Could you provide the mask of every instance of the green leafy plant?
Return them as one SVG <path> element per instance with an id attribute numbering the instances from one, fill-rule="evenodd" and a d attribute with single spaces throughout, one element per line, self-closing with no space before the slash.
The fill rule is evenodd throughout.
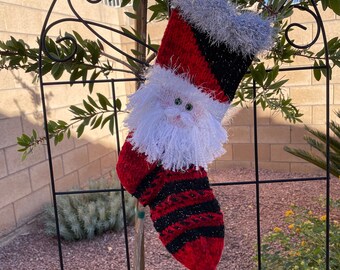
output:
<path id="1" fill-rule="evenodd" d="M 106 192 L 88 193 L 65 195 L 61 195 L 57 197 L 58 213 L 60 232 L 62 238 L 69 241 L 75 241 L 85 239 L 91 239 L 96 236 L 108 231 L 119 231 L 124 228 L 121 195 L 120 191 L 114 192 Z M 56 228 L 53 204 L 45 208 L 44 215 L 45 232 L 49 235 L 56 236 Z M 129 194 L 125 192 L 124 194 L 127 225 L 134 225 L 135 215 L 135 210 L 136 200 Z M 90 181 L 89 190 L 120 189 L 120 184 L 116 179 L 112 184 L 108 184 L 104 180 Z"/>
<path id="2" fill-rule="evenodd" d="M 263 110 L 268 108 L 274 111 L 279 111 L 285 119 L 291 122 L 301 122 L 300 118 L 303 114 L 299 110 L 293 103 L 291 98 L 286 97 L 283 86 L 288 80 L 286 79 L 278 78 L 280 65 L 276 65 L 269 71 L 266 70 L 264 63 L 260 63 L 255 66 L 250 66 L 250 74 L 247 74 L 242 81 L 239 89 L 236 94 L 236 101 L 232 104 L 244 106 L 246 101 L 254 99 L 257 105 L 260 105 Z M 253 81 L 254 79 L 259 87 L 256 87 L 257 91 L 256 97 L 253 98 Z"/>
<path id="3" fill-rule="evenodd" d="M 305 126 L 306 131 L 313 136 L 305 135 L 304 139 L 312 149 L 321 155 L 315 155 L 312 151 L 307 151 L 302 149 L 292 148 L 285 145 L 284 150 L 315 165 L 324 170 L 328 169 L 327 168 L 326 155 L 326 147 L 327 137 L 326 133 L 309 127 Z M 336 122 L 332 120 L 330 123 L 330 129 L 334 135 L 329 138 L 330 156 L 330 173 L 338 178 L 340 175 L 340 125 Z M 338 118 L 340 118 L 340 111 L 336 111 L 335 113 Z"/>
<path id="4" fill-rule="evenodd" d="M 285 224 L 283 228 L 275 227 L 272 232 L 268 233 L 263 237 L 261 246 L 262 250 L 262 269 L 267 269 L 288 270 L 292 269 L 305 270 L 317 270 L 326 268 L 325 264 L 326 248 L 325 244 L 326 226 L 326 215 L 317 216 L 310 210 L 294 206 L 293 208 L 285 212 Z M 330 221 L 330 269 L 338 269 L 340 262 L 340 227 L 338 218 Z"/>
<path id="5" fill-rule="evenodd" d="M 77 79 L 82 79 L 84 82 L 89 79 L 94 80 L 101 74 L 107 77 L 112 72 L 122 72 L 135 74 L 133 68 L 123 61 L 117 58 L 111 57 L 110 59 L 125 65 L 128 69 L 118 69 L 114 68 L 114 62 L 105 59 L 106 55 L 103 46 L 99 40 L 94 41 L 82 38 L 77 32 L 73 31 L 73 34 L 65 32 L 64 37 L 70 38 L 58 43 L 47 37 L 45 41 L 45 45 L 50 54 L 56 58 L 63 59 L 70 55 L 73 50 L 73 45 L 70 39 L 77 40 L 77 45 L 76 54 L 74 58 L 62 63 L 54 61 L 44 54 L 42 61 L 42 71 L 41 76 L 51 74 L 55 80 L 59 80 L 64 73 L 68 73 L 71 86 Z M 0 53 L 1 57 L 0 66 L 1 69 L 21 69 L 27 72 L 31 72 L 35 75 L 33 81 L 36 82 L 39 74 L 39 52 L 38 48 L 33 48 L 22 39 L 18 40 L 11 36 L 10 40 L 4 41 L 0 41 Z M 93 89 L 93 84 L 89 84 L 89 92 L 91 93 Z M 37 45 L 41 41 L 37 39 Z M 59 38 L 63 38 L 60 34 Z"/>

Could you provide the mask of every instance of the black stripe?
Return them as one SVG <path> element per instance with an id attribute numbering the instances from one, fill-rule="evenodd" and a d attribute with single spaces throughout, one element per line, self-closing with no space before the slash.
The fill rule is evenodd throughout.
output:
<path id="1" fill-rule="evenodd" d="M 220 207 L 218 202 L 215 198 L 213 200 L 199 204 L 189 206 L 181 208 L 179 208 L 176 210 L 158 219 L 154 222 L 154 226 L 157 231 L 161 232 L 169 226 L 176 223 L 184 220 L 190 217 L 190 216 L 205 213 L 219 213 L 220 211 Z M 198 223 L 201 220 L 197 220 Z M 188 200 L 190 199 L 189 197 Z"/>
<path id="2" fill-rule="evenodd" d="M 161 168 L 161 166 L 157 166 L 154 170 L 149 173 L 141 182 L 138 186 L 136 190 L 132 195 L 138 199 L 139 198 L 143 195 L 146 190 L 155 186 L 154 181 L 158 178 L 157 175 L 159 172 Z"/>
<path id="3" fill-rule="evenodd" d="M 214 74 L 225 94 L 229 97 L 230 101 L 232 100 L 240 82 L 247 70 L 252 61 L 253 57 L 241 55 L 241 53 L 233 52 L 230 49 L 227 45 L 223 43 L 219 44 L 212 44 L 211 39 L 207 34 L 199 31 L 192 25 L 191 26 L 192 30 L 197 40 L 197 44 L 206 60 L 208 62 L 213 74 Z"/>
<path id="4" fill-rule="evenodd" d="M 203 177 L 205 178 L 200 178 L 192 180 L 187 180 L 177 181 L 169 183 L 166 183 L 155 198 L 150 204 L 150 208 L 153 209 L 161 202 L 166 199 L 169 195 L 174 194 L 176 194 L 187 191 L 192 190 L 196 191 L 210 189 L 209 182 L 207 177 Z M 176 200 L 175 197 L 174 200 Z"/>
<path id="5" fill-rule="evenodd" d="M 176 238 L 168 244 L 166 246 L 167 250 L 172 254 L 176 253 L 179 250 L 187 243 L 196 240 L 200 237 L 220 238 L 224 238 L 224 226 L 209 226 L 207 227 L 202 227 L 195 229 L 187 231 Z"/>

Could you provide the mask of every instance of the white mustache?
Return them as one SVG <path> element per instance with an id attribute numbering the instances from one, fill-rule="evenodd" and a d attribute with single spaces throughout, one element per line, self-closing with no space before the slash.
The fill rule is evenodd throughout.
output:
<path id="1" fill-rule="evenodd" d="M 195 123 L 195 121 L 193 117 L 190 113 L 181 111 L 180 109 L 171 107 L 169 107 L 164 110 L 164 113 L 166 117 L 169 122 L 170 123 L 183 128 L 192 127 Z"/>

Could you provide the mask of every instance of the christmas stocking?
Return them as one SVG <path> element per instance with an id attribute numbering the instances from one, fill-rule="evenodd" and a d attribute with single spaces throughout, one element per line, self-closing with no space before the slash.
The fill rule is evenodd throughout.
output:
<path id="1" fill-rule="evenodd" d="M 269 22 L 262 19 L 259 15 L 250 12 L 238 13 L 233 5 L 224 0 L 172 0 L 172 12 L 154 67 L 147 72 L 145 82 L 136 93 L 131 96 L 128 108 L 131 112 L 126 120 L 126 124 L 131 131 L 121 151 L 117 165 L 117 172 L 123 186 L 143 204 L 149 206 L 152 220 L 162 242 L 170 253 L 185 266 L 192 270 L 214 270 L 219 262 L 224 244 L 224 228 L 223 217 L 218 203 L 209 185 L 206 169 L 209 163 L 224 153 L 223 145 L 227 140 L 227 134 L 221 123 L 222 119 L 229 107 L 239 83 L 256 53 L 271 46 L 272 30 Z"/>

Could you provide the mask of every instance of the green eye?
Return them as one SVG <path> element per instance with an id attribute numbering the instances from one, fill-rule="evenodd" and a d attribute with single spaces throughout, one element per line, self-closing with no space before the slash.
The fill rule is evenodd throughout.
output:
<path id="1" fill-rule="evenodd" d="M 186 104 L 185 108 L 187 111 L 191 111 L 193 109 L 193 105 L 189 103 L 187 104 Z"/>
<path id="2" fill-rule="evenodd" d="M 182 100 L 180 98 L 176 98 L 175 101 L 176 106 L 177 105 L 181 105 L 182 104 Z"/>

